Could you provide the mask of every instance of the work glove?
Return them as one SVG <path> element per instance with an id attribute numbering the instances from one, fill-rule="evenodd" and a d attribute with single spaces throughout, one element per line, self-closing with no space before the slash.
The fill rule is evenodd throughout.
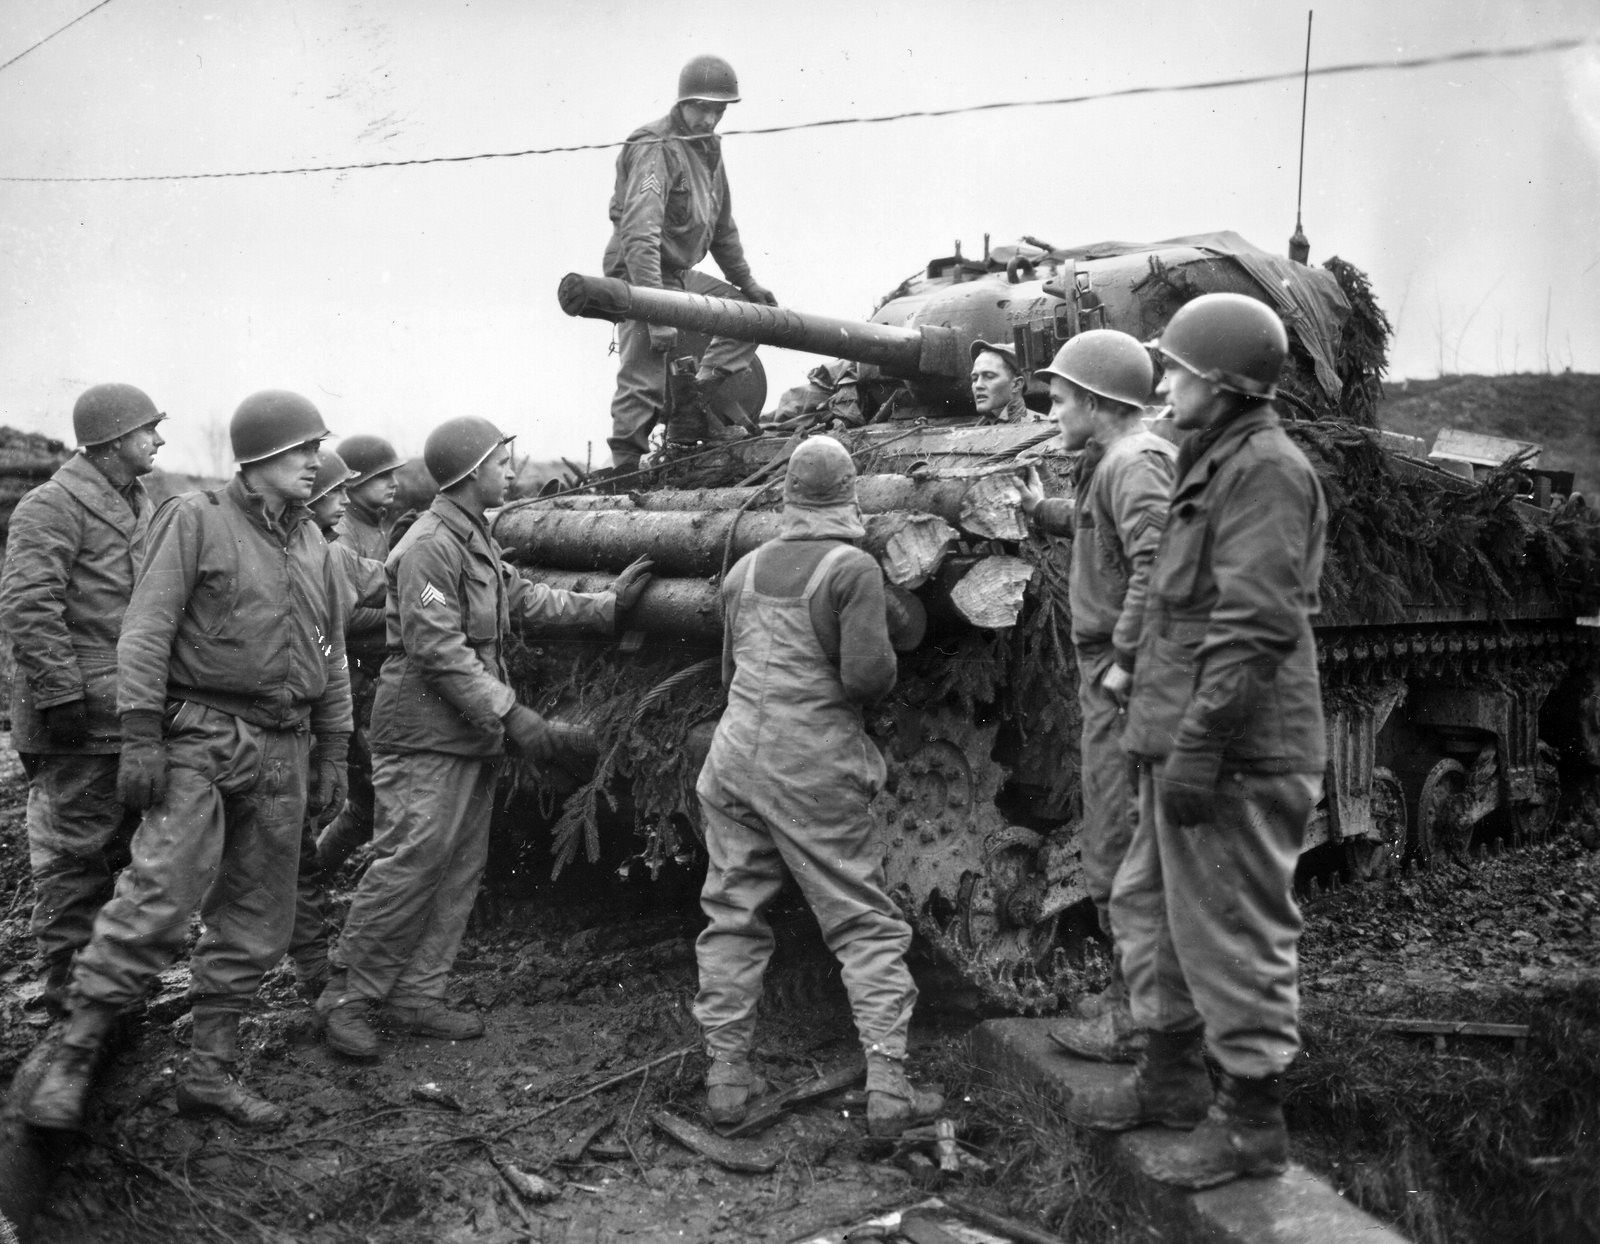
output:
<path id="1" fill-rule="evenodd" d="M 121 714 L 121 745 L 117 781 L 117 798 L 127 809 L 141 811 L 163 803 L 167 788 L 167 760 L 162 734 L 162 714 L 151 710 L 133 710 Z"/>
<path id="2" fill-rule="evenodd" d="M 1107 670 L 1101 680 L 1101 688 L 1116 705 L 1119 711 L 1127 710 L 1133 672 L 1114 662 Z"/>
<path id="3" fill-rule="evenodd" d="M 543 716 L 520 704 L 515 706 L 502 718 L 508 741 L 514 753 L 540 764 L 548 764 L 557 761 L 562 751 L 562 740 Z"/>
<path id="4" fill-rule="evenodd" d="M 1155 769 L 1154 778 L 1156 800 L 1161 813 L 1170 824 L 1179 827 L 1209 825 L 1215 822 L 1220 756 L 1210 752 L 1174 751 Z"/>
<path id="5" fill-rule="evenodd" d="M 62 748 L 75 749 L 84 746 L 89 740 L 88 715 L 86 703 L 82 698 L 42 709 L 43 724 L 53 744 Z"/>
<path id="6" fill-rule="evenodd" d="M 1031 516 L 1036 508 L 1045 497 L 1043 486 L 1036 467 L 1030 464 L 1025 468 L 1019 470 L 1017 484 L 1020 496 L 1020 507 L 1025 515 Z"/>
<path id="7" fill-rule="evenodd" d="M 926 611 L 920 600 L 905 588 L 886 582 L 884 586 L 887 627 L 892 648 L 899 653 L 913 650 L 921 643 L 926 631 Z"/>
<path id="8" fill-rule="evenodd" d="M 612 590 L 616 597 L 616 609 L 619 616 L 626 613 L 638 600 L 653 579 L 653 561 L 647 556 L 641 556 L 627 566 L 615 579 Z"/>
<path id="9" fill-rule="evenodd" d="M 778 302 L 774 293 L 754 280 L 741 287 L 747 300 L 754 303 L 772 306 L 777 306 Z"/>
<path id="10" fill-rule="evenodd" d="M 317 736 L 314 758 L 311 769 L 307 803 L 307 810 L 320 828 L 334 818 L 343 806 L 348 793 L 348 757 L 350 734 L 340 732 Z"/>
<path id="11" fill-rule="evenodd" d="M 678 341 L 678 330 L 670 326 L 652 324 L 647 326 L 649 335 L 651 351 L 658 354 L 667 354 L 672 351 Z"/>

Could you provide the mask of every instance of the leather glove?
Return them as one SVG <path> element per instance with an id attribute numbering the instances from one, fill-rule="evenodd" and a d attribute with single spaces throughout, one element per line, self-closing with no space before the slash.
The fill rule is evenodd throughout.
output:
<path id="1" fill-rule="evenodd" d="M 167 789 L 167 758 L 162 735 L 162 713 L 151 710 L 133 710 L 121 714 L 121 745 L 117 781 L 117 799 L 128 809 L 142 811 L 162 803 Z"/>
<path id="2" fill-rule="evenodd" d="M 306 810 L 315 819 L 319 827 L 331 821 L 342 808 L 348 793 L 348 755 L 350 736 L 344 732 L 317 736 Z"/>
<path id="3" fill-rule="evenodd" d="M 672 351 L 678 341 L 678 330 L 670 326 L 652 324 L 648 326 L 651 351 L 658 354 L 666 354 Z"/>
<path id="4" fill-rule="evenodd" d="M 515 706 L 502 718 L 508 739 L 517 754 L 540 764 L 547 764 L 556 761 L 561 751 L 561 739 L 542 716 L 521 704 Z"/>
<path id="5" fill-rule="evenodd" d="M 1220 768 L 1220 756 L 1212 753 L 1184 751 L 1173 751 L 1156 769 L 1154 775 L 1156 800 L 1163 816 L 1172 824 L 1179 827 L 1210 825 L 1214 823 L 1216 812 L 1216 790 Z"/>
<path id="6" fill-rule="evenodd" d="M 84 746 L 89 740 L 88 715 L 86 703 L 83 698 L 50 706 L 42 710 L 43 724 L 53 743 L 59 747 L 74 749 Z"/>
<path id="7" fill-rule="evenodd" d="M 653 579 L 653 561 L 647 556 L 641 556 L 621 571 L 614 582 L 612 589 L 617 599 L 617 612 L 619 616 L 627 612 L 638 600 Z"/>
<path id="8" fill-rule="evenodd" d="M 1120 712 L 1127 709 L 1132 678 L 1132 672 L 1116 662 L 1107 669 L 1101 681 L 1101 688 L 1117 706 Z"/>
<path id="9" fill-rule="evenodd" d="M 778 302 L 774 293 L 754 280 L 742 287 L 742 291 L 749 302 L 777 307 Z"/>

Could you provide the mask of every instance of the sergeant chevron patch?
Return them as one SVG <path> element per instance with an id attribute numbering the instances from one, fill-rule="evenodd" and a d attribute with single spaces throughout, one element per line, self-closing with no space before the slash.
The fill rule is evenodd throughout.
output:
<path id="1" fill-rule="evenodd" d="M 639 187 L 641 192 L 653 192 L 657 194 L 662 194 L 662 187 L 655 173 L 651 172 L 646 177 Z"/>
<path id="2" fill-rule="evenodd" d="M 447 601 L 445 595 L 430 582 L 426 582 L 420 596 L 420 604 L 424 606 Z"/>

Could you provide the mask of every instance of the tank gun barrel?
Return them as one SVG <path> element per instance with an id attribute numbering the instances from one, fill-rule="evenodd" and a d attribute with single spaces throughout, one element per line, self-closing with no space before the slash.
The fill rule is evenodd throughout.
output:
<path id="1" fill-rule="evenodd" d="M 904 327 L 811 314 L 790 309 L 681 291 L 633 286 L 620 279 L 569 273 L 559 282 L 558 297 L 563 311 L 572 316 L 616 321 L 627 319 L 876 365 L 887 375 L 910 379 L 924 377 L 965 378 L 969 366 L 952 328 L 936 325 Z"/>

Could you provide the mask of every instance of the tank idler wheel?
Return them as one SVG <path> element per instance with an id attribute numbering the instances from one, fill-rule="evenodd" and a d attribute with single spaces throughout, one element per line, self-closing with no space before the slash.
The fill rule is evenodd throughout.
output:
<path id="1" fill-rule="evenodd" d="M 1345 844 L 1347 862 L 1354 877 L 1368 881 L 1391 876 L 1399 870 L 1407 848 L 1407 822 L 1404 792 L 1399 778 L 1388 768 L 1378 767 L 1373 770 L 1371 790 L 1374 836 L 1348 839 Z"/>
<path id="2" fill-rule="evenodd" d="M 1467 778 L 1463 765 L 1452 759 L 1441 759 L 1428 772 L 1419 791 L 1411 843 L 1411 857 L 1424 865 L 1440 854 L 1461 860 L 1466 858 L 1470 829 L 1461 825 L 1461 815 L 1466 796 Z"/>

